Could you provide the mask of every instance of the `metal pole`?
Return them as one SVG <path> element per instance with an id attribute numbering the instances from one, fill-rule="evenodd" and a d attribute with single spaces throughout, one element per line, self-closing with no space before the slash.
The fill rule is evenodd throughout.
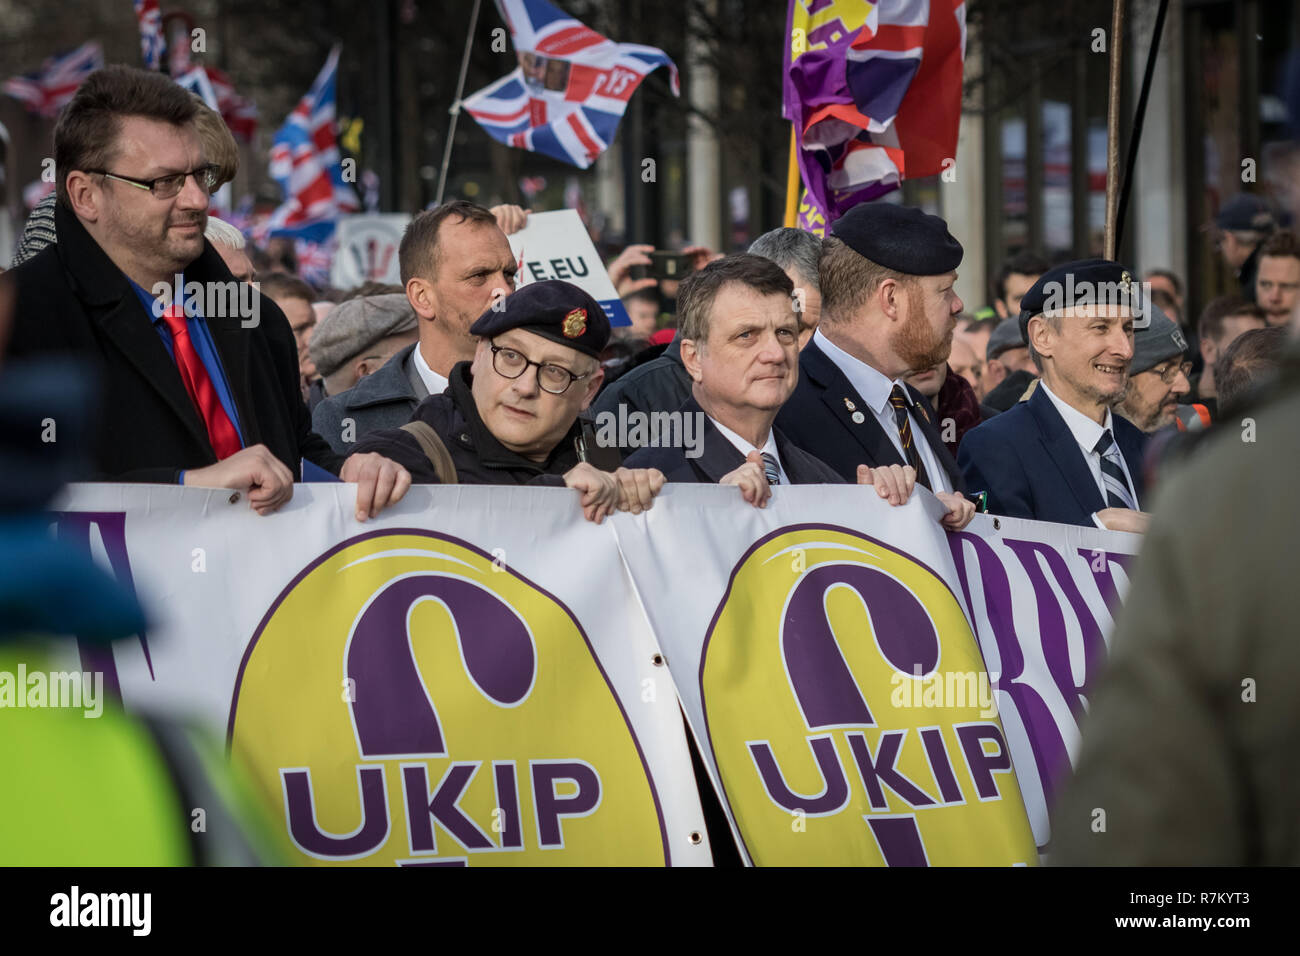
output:
<path id="1" fill-rule="evenodd" d="M 1134 120 L 1134 126 L 1126 160 L 1116 223 L 1116 247 L 1121 243 L 1128 203 L 1146 109 L 1169 0 L 1161 0 L 1155 23 Z"/>
<path id="2" fill-rule="evenodd" d="M 1116 230 L 1118 202 L 1119 144 L 1120 99 L 1122 72 L 1122 48 L 1124 0 L 1114 0 L 1111 36 L 1111 53 L 1109 77 L 1107 176 L 1104 258 L 1115 260 L 1117 248 L 1117 235 Z"/>
<path id="3" fill-rule="evenodd" d="M 435 206 L 440 205 L 443 199 L 449 165 L 467 72 L 471 45 L 479 12 L 481 0 L 474 0 L 470 23 L 454 100 L 450 109 L 451 119 L 445 145 L 435 202 Z"/>
<path id="4" fill-rule="evenodd" d="M 797 155 L 797 133 L 792 122 L 788 167 L 786 199 L 783 221 L 784 227 L 793 227 L 797 224 L 800 199 L 800 190 L 801 180 Z"/>

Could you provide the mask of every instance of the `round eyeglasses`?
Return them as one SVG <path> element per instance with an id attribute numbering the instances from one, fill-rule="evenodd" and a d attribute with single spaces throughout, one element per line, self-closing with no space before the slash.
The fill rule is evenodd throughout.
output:
<path id="1" fill-rule="evenodd" d="M 168 199 L 174 197 L 183 189 L 186 178 L 192 175 L 199 186 L 206 194 L 210 194 L 216 186 L 219 174 L 219 167 L 214 164 L 208 164 L 187 172 L 171 174 L 148 180 L 144 180 L 110 173 L 105 170 L 87 170 L 87 172 L 103 175 L 107 178 L 123 182 L 140 188 L 149 190 L 154 197 L 160 199 Z"/>
<path id="2" fill-rule="evenodd" d="M 490 346 L 493 357 L 493 366 L 496 372 L 506 378 L 513 379 L 519 378 L 531 366 L 537 367 L 538 383 L 541 389 L 549 393 L 558 395 L 565 393 L 573 383 L 589 377 L 591 373 L 578 375 L 559 365 L 531 361 L 515 349 L 494 345 Z"/>
<path id="3" fill-rule="evenodd" d="M 1185 377 L 1189 377 L 1194 363 L 1187 361 L 1180 363 L 1175 363 L 1163 368 L 1157 368 L 1150 369 L 1159 376 L 1164 384 L 1172 384 L 1176 379 L 1180 371 Z"/>

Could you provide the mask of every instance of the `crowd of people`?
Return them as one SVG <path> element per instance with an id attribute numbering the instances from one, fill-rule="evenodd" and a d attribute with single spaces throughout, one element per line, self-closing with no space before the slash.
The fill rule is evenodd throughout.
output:
<path id="1" fill-rule="evenodd" d="M 412 482 L 568 486 L 589 520 L 650 508 L 667 482 L 736 485 L 739 506 L 764 507 L 778 484 L 858 483 L 898 506 L 923 486 L 944 504 L 944 527 L 962 529 L 977 512 L 1144 533 L 1155 481 L 1195 453 L 1197 434 L 1237 420 L 1277 372 L 1300 294 L 1300 243 L 1260 201 L 1245 195 L 1227 204 L 1216 221 L 1223 258 L 1239 272 L 1240 294 L 1211 301 L 1194 321 L 1184 313 L 1184 284 L 1170 271 L 1137 272 L 1105 259 L 1051 263 L 1026 252 L 1006 259 L 985 308 L 969 311 L 955 290 L 964 249 L 940 217 L 890 202 L 863 203 L 832 223 L 825 240 L 793 228 L 775 229 L 735 255 L 690 247 L 690 274 L 670 281 L 636 274 L 652 248 L 631 245 L 607 267 L 633 324 L 616 329 L 591 295 L 564 280 L 533 282 L 515 292 L 517 264 L 506 236 L 526 223 L 527 210 L 454 200 L 414 216 L 400 244 L 401 285 L 322 291 L 285 272 L 207 210 L 212 192 L 233 176 L 236 153 L 221 119 L 165 76 L 112 66 L 89 77 L 60 116 L 55 135 L 57 193 L 33 212 L 0 299 L 11 297 L 7 360 L 66 361 L 94 387 L 97 422 L 54 450 L 61 479 L 158 482 L 237 490 L 262 514 L 284 506 L 296 483 L 322 472 L 357 485 L 356 519 L 363 521 L 401 500 Z M 689 417 L 702 423 L 699 444 L 603 437 L 595 422 L 606 413 Z M 255 317 L 211 291 L 255 280 Z"/>
<path id="2" fill-rule="evenodd" d="M 514 294 L 517 267 L 506 235 L 524 226 L 529 211 L 454 200 L 415 216 L 399 245 L 401 284 L 315 290 L 207 210 L 211 193 L 234 175 L 238 154 L 221 119 L 190 94 L 127 67 L 111 67 L 91 76 L 62 115 L 56 133 L 57 191 L 32 213 L 15 258 L 16 318 L 9 353 L 17 358 L 72 352 L 102 377 L 102 422 L 82 476 L 237 488 L 263 513 L 283 505 L 306 466 L 358 483 L 358 517 L 369 517 L 400 498 L 411 482 L 557 483 L 580 489 L 588 516 L 646 508 L 665 479 L 738 484 L 746 501 L 763 504 L 773 483 L 839 481 L 872 484 L 883 498 L 901 503 L 919 483 L 946 502 L 950 527 L 963 527 L 975 507 L 1009 515 L 1141 531 L 1155 457 L 1146 453 L 1153 433 L 1204 429 L 1234 409 L 1279 361 L 1282 334 L 1300 295 L 1300 244 L 1260 200 L 1243 195 L 1225 205 L 1216 222 L 1222 256 L 1240 273 L 1241 295 L 1211 301 L 1194 325 L 1183 314 L 1183 283 L 1166 269 L 1139 276 L 1102 259 L 1055 264 L 1024 251 L 1007 259 L 991 288 L 990 305 L 968 313 L 954 290 L 963 250 L 940 218 L 892 203 L 863 204 L 834 222 L 825 241 L 798 229 L 779 228 L 758 238 L 746 254 L 723 256 L 692 246 L 683 280 L 640 275 L 653 247 L 630 245 L 607 266 L 632 323 L 613 329 L 600 305 L 575 286 L 551 279 Z M 656 447 L 623 432 L 614 448 L 590 424 L 604 413 L 703 415 L 703 452 Z M 202 290 L 231 281 L 258 283 L 266 314 L 254 324 L 223 300 Z M 1120 289 L 1112 301 L 1096 302 L 1096 287 Z"/>

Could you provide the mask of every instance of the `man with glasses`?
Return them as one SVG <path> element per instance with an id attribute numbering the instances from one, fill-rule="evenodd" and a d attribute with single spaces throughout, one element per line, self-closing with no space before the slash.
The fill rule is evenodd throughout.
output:
<path id="1" fill-rule="evenodd" d="M 180 484 L 240 490 L 259 513 L 273 512 L 289 500 L 304 459 L 358 484 L 357 517 L 363 520 L 402 496 L 411 479 L 397 464 L 375 456 L 341 459 L 314 433 L 299 388 L 294 338 L 282 313 L 269 299 L 228 294 L 240 285 L 204 235 L 210 192 L 219 177 L 195 128 L 196 100 L 164 75 L 113 65 L 89 76 L 60 116 L 55 132 L 57 242 L 14 271 L 18 288 L 11 352 L 15 357 L 61 354 L 77 359 L 98 381 L 100 426 L 80 456 L 88 463 L 79 478 Z"/>
<path id="2" fill-rule="evenodd" d="M 1114 409 L 1147 434 L 1175 423 L 1179 403 L 1192 389 L 1188 378 L 1192 363 L 1184 360 L 1188 343 L 1179 327 L 1153 304 L 1148 304 L 1150 322 L 1134 330 L 1133 360 L 1129 369 L 1129 383 L 1123 398 Z"/>
<path id="3" fill-rule="evenodd" d="M 445 483 L 565 486 L 581 491 L 584 516 L 598 524 L 616 509 L 637 513 L 650 507 L 665 478 L 657 469 L 600 470 L 588 459 L 599 451 L 584 436 L 579 417 L 595 396 L 605 375 L 598 359 L 610 336 L 610 325 L 601 307 L 590 295 L 568 282 L 551 280 L 533 283 L 490 306 L 468 330 L 478 338 L 472 362 L 460 362 L 451 369 L 446 391 L 426 397 L 403 428 L 374 431 L 358 443 L 358 453 L 379 453 L 405 466 L 416 483 Z"/>

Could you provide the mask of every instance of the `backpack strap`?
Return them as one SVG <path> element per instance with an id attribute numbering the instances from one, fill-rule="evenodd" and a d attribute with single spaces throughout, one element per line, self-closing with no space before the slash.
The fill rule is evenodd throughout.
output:
<path id="1" fill-rule="evenodd" d="M 458 484 L 458 476 L 454 463 L 444 442 L 435 430 L 424 421 L 416 420 L 403 425 L 401 429 L 414 437 L 432 465 L 440 483 L 445 484 Z"/>

